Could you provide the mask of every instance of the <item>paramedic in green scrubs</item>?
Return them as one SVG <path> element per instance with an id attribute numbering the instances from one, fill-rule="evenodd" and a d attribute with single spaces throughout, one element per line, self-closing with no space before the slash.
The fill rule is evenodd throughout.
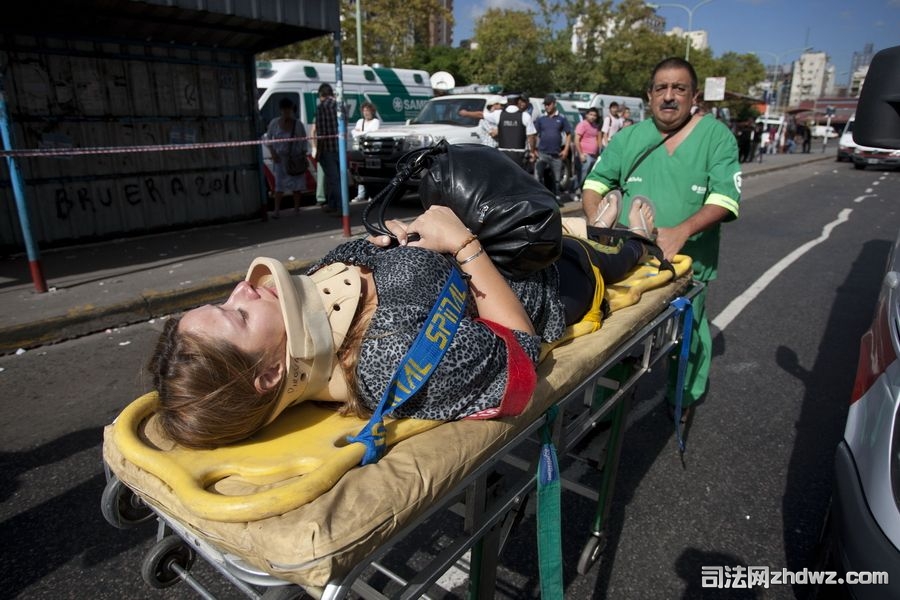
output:
<path id="1" fill-rule="evenodd" d="M 655 220 L 658 229 L 657 242 L 667 258 L 672 258 L 677 252 L 693 258 L 694 278 L 707 284 L 716 278 L 721 223 L 738 217 L 741 188 L 741 171 L 735 137 L 726 126 L 711 116 L 695 115 L 692 110 L 700 95 L 696 73 L 690 63 L 679 58 L 668 58 L 655 67 L 649 84 L 648 95 L 652 118 L 621 130 L 612 140 L 585 181 L 583 191 L 583 208 L 590 223 L 597 217 L 603 195 L 618 187 L 624 193 L 621 214 L 628 214 L 632 198 L 637 195 L 648 197 L 656 209 Z M 694 325 L 684 395 L 685 408 L 701 399 L 706 392 L 712 351 L 712 341 L 705 309 L 706 289 L 694 298 Z M 676 363 L 670 364 L 668 402 L 674 403 Z M 628 175 L 642 154 L 663 141 L 663 145 L 657 147 Z"/>

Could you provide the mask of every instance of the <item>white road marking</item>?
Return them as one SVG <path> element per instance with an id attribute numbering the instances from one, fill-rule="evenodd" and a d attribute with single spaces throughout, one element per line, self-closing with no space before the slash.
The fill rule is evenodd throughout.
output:
<path id="1" fill-rule="evenodd" d="M 877 180 L 872 183 L 873 187 L 874 186 L 880 185 L 880 180 Z"/>
<path id="2" fill-rule="evenodd" d="M 863 202 L 866 198 L 873 197 L 877 197 L 877 195 L 873 194 L 865 194 L 854 199 L 853 202 L 855 203 L 859 203 Z"/>
<path id="3" fill-rule="evenodd" d="M 804 244 L 794 250 L 784 257 L 771 267 L 742 293 L 730 302 L 712 321 L 712 325 L 722 332 L 759 294 L 761 294 L 775 278 L 810 250 L 828 239 L 835 227 L 849 220 L 852 209 L 846 208 L 841 210 L 836 219 L 825 225 L 819 237 Z"/>
<path id="4" fill-rule="evenodd" d="M 866 194 L 870 194 L 874 191 L 873 188 L 867 188 L 865 191 Z"/>

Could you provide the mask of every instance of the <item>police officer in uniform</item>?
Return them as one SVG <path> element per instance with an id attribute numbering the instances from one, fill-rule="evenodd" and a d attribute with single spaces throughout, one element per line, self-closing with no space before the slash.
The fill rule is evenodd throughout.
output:
<path id="1" fill-rule="evenodd" d="M 527 170 L 528 165 L 536 158 L 536 131 L 531 116 L 526 112 L 521 111 L 513 99 L 498 116 L 497 133 L 498 148 L 518 164 Z"/>

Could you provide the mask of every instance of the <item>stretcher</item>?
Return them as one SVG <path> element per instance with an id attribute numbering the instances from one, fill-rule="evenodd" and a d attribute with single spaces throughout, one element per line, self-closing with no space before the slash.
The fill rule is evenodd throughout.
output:
<path id="1" fill-rule="evenodd" d="M 603 531 L 611 500 L 628 399 L 641 377 L 673 353 L 680 340 L 685 314 L 672 301 L 694 296 L 702 286 L 689 278 L 689 262 L 676 263 L 677 278 L 646 264 L 606 293 L 615 311 L 599 330 L 552 349 L 538 367 L 539 384 L 526 410 L 517 417 L 492 420 L 464 420 L 441 424 L 425 421 L 394 421 L 389 427 L 389 450 L 378 463 L 355 469 L 353 451 L 337 440 L 358 423 L 330 426 L 327 441 L 315 440 L 312 446 L 332 446 L 343 467 L 331 464 L 332 457 L 304 457 L 292 471 L 276 472 L 260 463 L 251 446 L 226 449 L 232 455 L 216 464 L 198 450 L 166 463 L 179 450 L 153 430 L 153 394 L 137 399 L 105 432 L 103 453 L 109 480 L 100 503 L 105 518 L 116 527 L 128 527 L 157 518 L 159 539 L 145 558 L 141 571 L 146 583 L 161 588 L 184 580 L 204 597 L 212 597 L 189 572 L 198 554 L 250 598 L 293 598 L 306 594 L 322 598 L 343 598 L 352 593 L 365 598 L 416 598 L 424 596 L 442 575 L 466 556 L 471 597 L 493 598 L 496 570 L 503 544 L 536 485 L 537 433 L 548 424 L 548 409 L 553 411 L 552 439 L 561 454 L 569 451 L 600 424 L 613 420 L 600 493 L 585 494 L 598 499 L 596 520 L 578 564 L 579 573 L 588 570 L 603 548 Z M 425 529 L 457 520 L 433 558 L 403 575 L 385 565 L 384 558 L 412 552 L 403 543 Z M 338 417 L 318 408 L 290 409 L 261 434 L 261 442 L 281 443 L 298 428 L 289 424 L 292 418 L 324 422 Z M 292 485 L 312 474 L 314 494 Z M 247 469 L 239 473 L 229 463 L 243 454 Z M 336 475 L 316 472 L 324 465 Z"/>

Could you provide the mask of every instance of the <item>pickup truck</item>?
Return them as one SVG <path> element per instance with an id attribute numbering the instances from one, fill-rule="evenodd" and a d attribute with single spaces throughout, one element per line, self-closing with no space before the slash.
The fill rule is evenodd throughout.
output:
<path id="1" fill-rule="evenodd" d="M 487 100 L 492 94 L 458 94 L 432 98 L 424 106 L 418 116 L 403 125 L 384 127 L 353 140 L 349 154 L 349 166 L 355 182 L 365 185 L 370 196 L 389 182 L 395 174 L 398 160 L 409 151 L 428 146 L 445 139 L 451 144 L 468 143 L 483 143 L 479 126 L 479 119 L 471 116 L 461 116 L 460 111 L 483 111 Z"/>

